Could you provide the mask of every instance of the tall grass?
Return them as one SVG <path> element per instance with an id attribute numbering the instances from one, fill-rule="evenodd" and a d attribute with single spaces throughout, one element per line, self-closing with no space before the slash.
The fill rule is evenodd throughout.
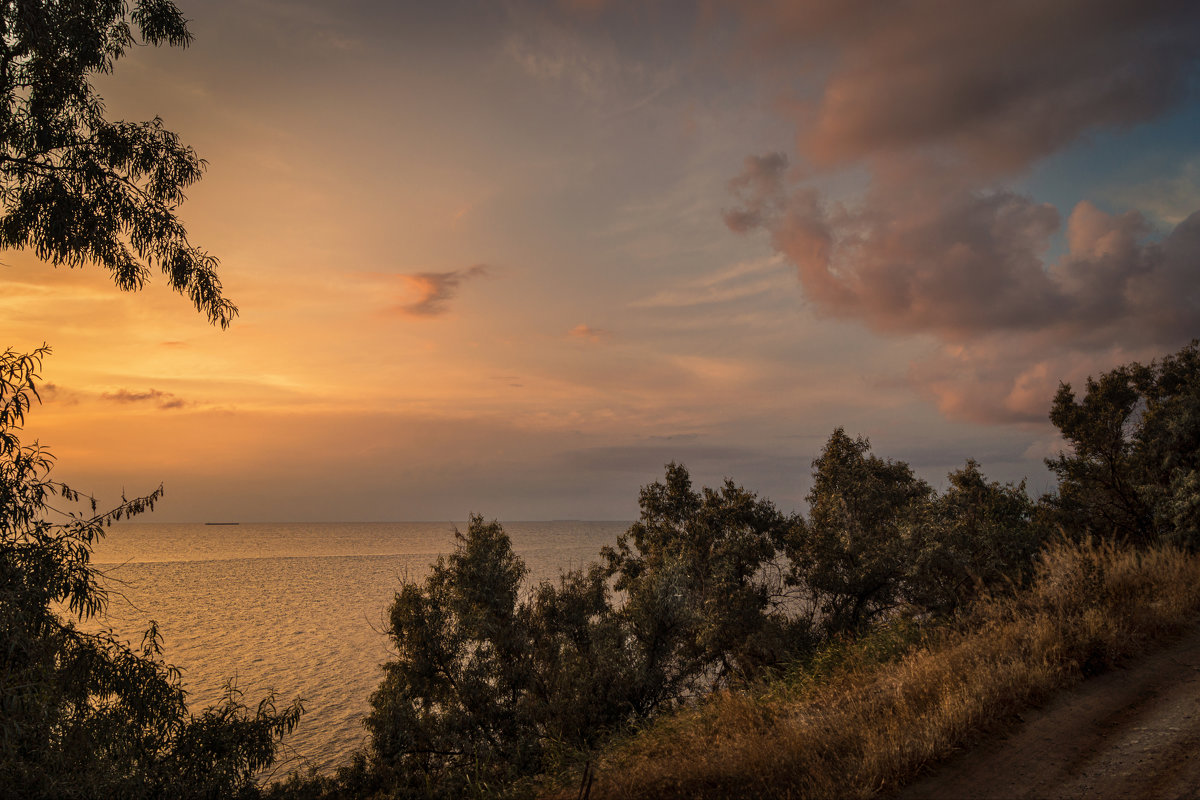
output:
<path id="1" fill-rule="evenodd" d="M 1019 711 L 1088 675 L 1135 655 L 1193 623 L 1200 608 L 1200 559 L 1168 546 L 1136 551 L 1107 544 L 1062 542 L 1052 546 L 1040 557 L 1031 586 L 1013 595 L 983 599 L 965 618 L 929 631 L 896 624 L 856 643 L 829 651 L 805 670 L 750 692 L 720 694 L 698 707 L 662 719 L 609 749 L 593 763 L 592 798 L 865 798 L 898 787 L 983 733 L 1008 723 Z M 550 794 L 575 798 L 578 788 L 564 788 Z"/>

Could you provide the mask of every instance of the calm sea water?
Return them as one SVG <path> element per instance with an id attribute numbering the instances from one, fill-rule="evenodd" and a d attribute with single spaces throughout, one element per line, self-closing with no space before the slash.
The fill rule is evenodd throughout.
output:
<path id="1" fill-rule="evenodd" d="M 96 548 L 94 560 L 109 577 L 110 607 L 105 624 L 136 645 L 151 618 L 159 623 L 168 661 L 182 668 L 193 711 L 219 700 L 224 683 L 232 677 L 252 705 L 269 689 L 275 690 L 281 705 L 302 697 L 306 710 L 298 730 L 287 740 L 283 766 L 276 774 L 311 764 L 325 771 L 337 766 L 367 739 L 361 722 L 368 709 L 368 698 L 381 679 L 380 665 L 392 656 L 384 634 L 387 607 L 404 576 L 420 580 L 439 555 L 453 550 L 455 523 L 326 523 L 234 525 L 128 523 L 114 526 Z M 601 546 L 612 543 L 629 523 L 556 521 L 504 523 L 517 551 L 526 561 L 532 581 L 556 578 L 560 570 L 594 561 Z"/>

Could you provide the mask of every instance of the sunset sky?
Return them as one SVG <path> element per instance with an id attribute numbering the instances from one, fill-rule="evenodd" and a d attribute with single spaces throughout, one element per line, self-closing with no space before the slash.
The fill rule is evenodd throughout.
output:
<path id="1" fill-rule="evenodd" d="M 138 48 L 95 84 L 114 120 L 160 117 L 210 164 L 181 210 L 192 240 L 221 259 L 221 279 L 242 314 L 226 332 L 213 328 L 159 278 L 139 294 L 120 293 L 101 268 L 55 269 L 22 252 L 0 252 L 4 344 L 24 351 L 49 342 L 44 401 L 27 428 L 59 457 L 57 476 L 107 499 L 167 487 L 155 520 L 463 520 L 471 511 L 502 519 L 633 518 L 639 488 L 678 460 L 704 485 L 729 477 L 790 509 L 803 510 L 811 462 L 835 426 L 869 437 L 877 454 L 907 461 L 936 486 L 969 456 L 993 479 L 1028 481 L 1034 495 L 1053 487 L 1041 460 L 1060 446 L 1045 417 L 1057 383 L 1176 350 L 1200 333 L 1200 3 L 1102 0 L 693 2 L 310 2 L 306 0 L 178 0 L 197 38 L 189 49 Z"/>

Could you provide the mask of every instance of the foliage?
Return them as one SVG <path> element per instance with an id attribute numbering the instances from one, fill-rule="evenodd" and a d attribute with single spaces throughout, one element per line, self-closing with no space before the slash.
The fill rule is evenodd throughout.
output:
<path id="1" fill-rule="evenodd" d="M 769 581 L 776 557 L 799 521 L 778 511 L 773 504 L 727 480 L 719 490 L 693 491 L 687 469 L 675 463 L 667 465 L 665 480 L 643 487 L 640 498 L 641 517 L 614 546 L 601 551 L 616 590 L 625 594 L 621 611 L 635 646 L 639 712 L 647 715 L 663 703 L 726 683 L 731 677 L 752 675 L 765 665 L 780 662 L 789 647 L 784 640 L 789 626 L 782 609 L 774 603 L 783 587 Z"/>
<path id="2" fill-rule="evenodd" d="M 163 661 L 160 636 L 152 622 L 139 649 L 117 640 L 111 632 L 87 633 L 74 623 L 102 616 L 108 602 L 101 575 L 90 562 L 92 546 L 112 522 L 151 509 L 161 495 L 161 488 L 145 497 L 126 500 L 110 511 L 97 513 L 94 499 L 86 512 L 58 512 L 53 501 L 80 501 L 80 494 L 49 477 L 54 458 L 36 444 L 23 447 L 18 436 L 36 393 L 37 371 L 48 350 L 45 346 L 26 356 L 7 349 L 0 357 L 0 643 L 0 796 L 90 798 L 99 796 L 209 798 L 240 796 L 254 791 L 253 774 L 273 761 L 278 739 L 294 727 L 302 710 L 298 703 L 279 712 L 270 696 L 250 710 L 231 686 L 223 703 L 196 716 L 188 715 L 178 670 Z"/>
<path id="3" fill-rule="evenodd" d="M 1050 500 L 1054 521 L 1067 532 L 1080 536 L 1089 533 L 1124 541 L 1146 544 L 1162 537 L 1194 548 L 1200 545 L 1200 354 L 1196 340 L 1178 352 L 1146 365 L 1132 363 L 1087 380 L 1085 395 L 1078 401 L 1069 383 L 1060 385 L 1050 416 L 1070 448 L 1046 464 L 1059 478 L 1059 494 Z"/>
<path id="4" fill-rule="evenodd" d="M 943 615 L 950 614 L 978 595 L 982 589 L 993 590 L 1027 575 L 1043 538 L 1041 530 L 1034 522 L 1034 506 L 1026 493 L 1024 481 L 1016 485 L 987 481 L 975 461 L 969 458 L 964 467 L 949 474 L 949 488 L 924 506 L 907 533 L 907 550 L 910 565 L 903 592 L 904 599 L 919 607 Z"/>
<path id="5" fill-rule="evenodd" d="M 186 188 L 201 178 L 205 163 L 157 118 L 147 122 L 110 121 L 104 117 L 104 108 L 90 81 L 97 75 L 111 73 L 117 60 L 138 42 L 130 23 L 138 29 L 142 43 L 185 47 L 192 39 L 180 10 L 169 0 L 136 0 L 131 11 L 126 0 L 94 0 L 90 2 L 55 2 L 51 0 L 3 0 L 0 4 L 0 230 L 0 248 L 31 248 L 40 259 L 74 268 L 90 262 L 107 268 L 120 289 L 139 290 L 147 281 L 151 266 L 158 265 L 173 289 L 187 296 L 210 321 L 226 327 L 238 311 L 223 295 L 215 258 L 191 244 L 177 212 Z"/>
<path id="6" fill-rule="evenodd" d="M 813 486 L 809 495 L 810 519 L 787 544 L 795 584 L 809 590 L 826 636 L 855 634 L 906 607 L 941 616 L 953 613 L 985 589 L 995 589 L 1025 576 L 1043 539 L 1023 483 L 1017 485 L 988 482 L 973 459 L 948 476 L 949 487 L 939 495 L 902 461 L 884 460 L 871 454 L 866 438 L 851 439 L 841 428 L 836 429 L 813 464 Z"/>
<path id="7" fill-rule="evenodd" d="M 640 517 L 613 546 L 602 549 L 603 564 L 569 572 L 520 596 L 526 569 L 500 525 L 474 515 L 451 556 L 439 559 L 423 582 L 404 581 L 391 607 L 389 633 L 397 652 L 371 702 L 372 759 L 332 783 L 295 778 L 281 796 L 349 797 L 348 785 L 403 796 L 488 795 L 520 778 L 586 759 L 612 735 L 724 687 L 741 688 L 798 658 L 818 671 L 812 653 L 833 653 L 876 621 L 889 620 L 895 631 L 909 630 L 892 612 L 907 604 L 935 613 L 950 613 L 982 588 L 1021 576 L 1037 544 L 1023 487 L 987 482 L 973 461 L 950 476 L 950 488 L 939 497 L 903 463 L 873 457 L 866 439 L 851 439 L 839 428 L 815 462 L 810 521 L 781 513 L 769 502 L 727 480 L 721 488 L 694 491 L 686 468 L 669 463 L 664 480 L 642 488 Z M 813 627 L 814 610 L 823 624 Z"/>
<path id="8" fill-rule="evenodd" d="M 535 772 L 597 746 L 606 736 L 702 690 L 781 658 L 785 626 L 781 616 L 767 613 L 770 595 L 762 572 L 793 524 L 769 503 L 728 482 L 720 491 L 693 492 L 686 469 L 670 464 L 665 483 L 654 483 L 642 490 L 642 518 L 605 554 L 606 563 L 564 573 L 557 583 L 542 582 L 523 600 L 518 596 L 526 570 L 500 525 L 474 515 L 451 556 L 439 560 L 422 583 L 405 581 L 391 606 L 389 634 L 398 652 L 373 700 L 367 726 L 371 732 L 375 775 L 380 785 L 400 794 L 458 794 Z M 608 584 L 613 577 L 624 603 L 614 604 Z"/>
<path id="9" fill-rule="evenodd" d="M 449 559 L 440 558 L 423 585 L 405 581 L 391 606 L 389 634 L 398 652 L 398 659 L 385 665 L 385 680 L 372 697 L 373 711 L 366 721 L 380 765 L 404 779 L 419 777 L 425 782 L 437 782 L 445 773 L 493 758 L 502 761 L 525 758 L 525 737 L 515 735 L 523 709 L 527 678 L 525 642 L 516 603 L 520 582 L 527 570 L 513 553 L 507 536 L 500 527 L 473 516 L 466 537 L 458 533 L 459 546 Z"/>
<path id="10" fill-rule="evenodd" d="M 906 532 L 932 497 L 932 489 L 903 462 L 881 459 L 871 454 L 869 442 L 863 437 L 852 439 L 839 427 L 831 436 L 820 455 L 813 463 L 813 486 L 808 497 L 810 509 L 809 520 L 789 549 L 796 580 L 811 589 L 823 615 L 825 631 L 830 634 L 857 630 L 900 605 L 912 555 Z"/>
<path id="11" fill-rule="evenodd" d="M 526 569 L 500 524 L 472 516 L 466 534 L 456 532 L 457 548 L 448 558 L 440 558 L 423 583 L 405 581 L 391 606 L 389 634 L 397 650 L 397 659 L 384 665 L 385 680 L 371 698 L 372 710 L 366 722 L 371 734 L 377 781 L 402 795 L 442 794 L 450 797 L 503 778 L 536 772 L 554 750 L 588 747 L 603 730 L 622 721 L 631 709 L 622 635 L 614 616 L 603 574 L 598 568 L 564 574 L 557 585 L 542 583 L 526 601 L 518 598 Z"/>
<path id="12" fill-rule="evenodd" d="M 891 620 L 851 643 L 833 642 L 805 669 L 743 692 L 723 692 L 677 714 L 664 715 L 596 755 L 591 764 L 591 798 L 850 798 L 889 796 L 940 761 L 976 743 L 983 733 L 1004 730 L 1018 715 L 1090 673 L 1137 656 L 1193 625 L 1200 607 L 1200 560 L 1175 547 L 1159 545 L 1141 549 L 1091 541 L 1054 541 L 1034 561 L 1030 581 L 1015 592 L 981 599 L 968 614 L 920 630 Z M 576 775 L 547 786 L 541 797 L 578 798 Z"/>

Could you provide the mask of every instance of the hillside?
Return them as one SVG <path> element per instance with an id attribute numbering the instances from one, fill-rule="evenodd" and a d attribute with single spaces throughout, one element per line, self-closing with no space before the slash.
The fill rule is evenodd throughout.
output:
<path id="1" fill-rule="evenodd" d="M 966 751 L 896 796 L 896 800 L 950 800 L 967 797 L 989 800 L 1025 798 L 1059 799 L 1088 798 L 1163 798 L 1196 797 L 1200 791 L 1200 760 L 1195 757 L 1200 747 L 1200 627 L 1193 627 L 1182 639 L 1148 657 L 1093 678 L 1055 698 L 1038 710 L 1028 712 L 1014 729 Z"/>

